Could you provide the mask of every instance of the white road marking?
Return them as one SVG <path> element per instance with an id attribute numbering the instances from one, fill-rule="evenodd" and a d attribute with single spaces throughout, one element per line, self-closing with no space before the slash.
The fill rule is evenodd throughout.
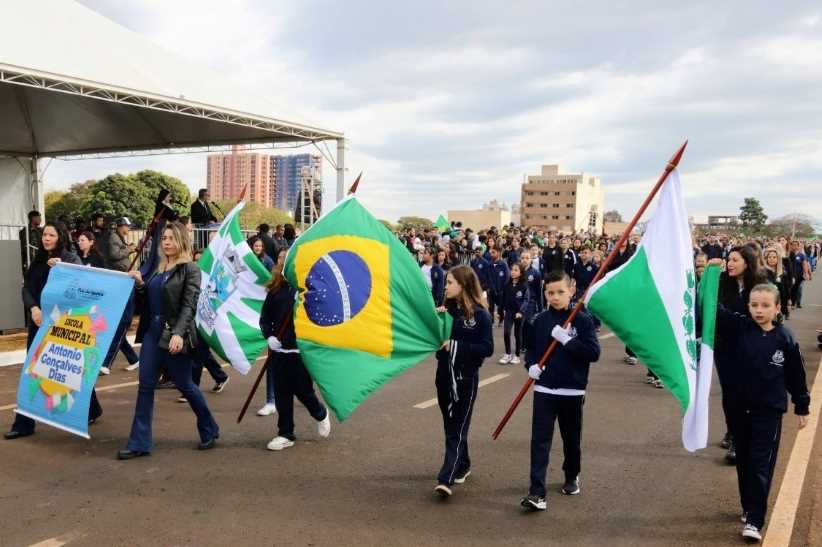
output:
<path id="1" fill-rule="evenodd" d="M 609 333 L 598 337 L 599 340 L 602 340 L 614 337 L 616 336 L 615 333 Z"/>
<path id="2" fill-rule="evenodd" d="M 72 541 L 81 537 L 81 534 L 77 532 L 71 532 L 63 535 L 47 539 L 37 543 L 31 545 L 28 547 L 61 547 Z"/>
<path id="3" fill-rule="evenodd" d="M 791 452 L 790 457 L 774 507 L 763 543 L 763 547 L 777 547 L 788 546 L 790 542 L 802 489 L 813 446 L 819 419 L 819 413 L 822 406 L 822 358 L 818 367 L 811 392 L 811 400 L 810 413 L 807 426 L 798 432 Z"/>
<path id="4" fill-rule="evenodd" d="M 478 387 L 480 388 L 508 377 L 511 373 L 500 373 L 480 381 Z M 438 403 L 437 397 L 420 403 L 415 405 L 414 404 L 414 408 L 421 409 L 425 409 L 433 406 Z"/>

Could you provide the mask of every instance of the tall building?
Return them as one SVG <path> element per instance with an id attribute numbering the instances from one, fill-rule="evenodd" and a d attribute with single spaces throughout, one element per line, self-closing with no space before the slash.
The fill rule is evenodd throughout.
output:
<path id="1" fill-rule="evenodd" d="M 245 197 L 248 202 L 254 202 L 268 207 L 272 206 L 271 196 L 276 190 L 276 176 L 271 169 L 270 155 L 249 152 L 247 147 L 241 146 L 232 146 L 231 154 L 215 154 L 207 156 L 207 186 L 212 199 L 223 200 L 238 199 L 244 186 L 248 186 Z"/>
<path id="2" fill-rule="evenodd" d="M 539 175 L 528 176 L 521 189 L 521 221 L 523 225 L 539 229 L 556 230 L 565 233 L 580 231 L 591 231 L 598 234 L 602 232 L 604 207 L 604 191 L 599 178 L 581 173 L 567 174 L 559 173 L 559 165 L 543 165 Z"/>
<path id="3" fill-rule="evenodd" d="M 273 206 L 286 211 L 294 211 L 300 191 L 300 178 L 301 168 L 305 166 L 315 170 L 317 180 L 322 180 L 322 156 L 315 154 L 301 154 L 286 156 L 279 155 L 270 157 L 271 172 L 277 183 L 271 190 L 271 202 Z"/>

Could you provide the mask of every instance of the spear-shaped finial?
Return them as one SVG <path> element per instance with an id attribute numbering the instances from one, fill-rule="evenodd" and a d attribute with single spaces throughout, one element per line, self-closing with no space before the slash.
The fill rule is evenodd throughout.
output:
<path id="1" fill-rule="evenodd" d="M 346 195 L 350 195 L 355 193 L 358 187 L 362 174 L 362 172 L 361 172 L 356 179 L 352 185 Z"/>

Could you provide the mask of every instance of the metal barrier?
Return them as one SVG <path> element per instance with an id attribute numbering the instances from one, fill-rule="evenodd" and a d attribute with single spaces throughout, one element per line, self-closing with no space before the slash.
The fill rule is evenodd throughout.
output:
<path id="1" fill-rule="evenodd" d="M 6 224 L 0 224 L 0 241 L 20 241 L 20 232 L 23 231 L 24 240 L 21 244 L 20 255 L 25 267 L 28 267 L 38 248 L 38 241 L 29 241 L 30 232 L 27 230 L 25 225 Z M 23 246 L 27 246 L 29 253 L 23 253 Z"/>
<path id="2" fill-rule="evenodd" d="M 219 226 L 211 228 L 195 227 L 190 232 L 193 250 L 197 251 L 201 251 L 207 248 L 212 233 L 215 234 L 219 230 Z M 137 246 L 141 242 L 146 233 L 145 229 L 134 229 L 129 232 L 127 242 L 134 242 Z M 142 263 L 147 260 L 150 254 L 152 245 L 157 243 L 153 242 L 146 245 L 141 254 L 139 263 Z M 246 239 L 258 234 L 255 230 L 240 230 Z"/>

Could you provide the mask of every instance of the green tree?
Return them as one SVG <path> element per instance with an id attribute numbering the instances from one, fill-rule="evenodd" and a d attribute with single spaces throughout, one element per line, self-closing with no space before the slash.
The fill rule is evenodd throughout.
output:
<path id="1" fill-rule="evenodd" d="M 405 230 L 409 228 L 414 228 L 418 230 L 433 228 L 433 222 L 427 218 L 412 216 L 403 216 L 398 219 L 398 226 L 400 230 Z"/>
<path id="2" fill-rule="evenodd" d="M 252 202 L 247 202 L 240 214 L 240 223 L 243 230 L 256 230 L 259 225 L 263 223 L 269 224 L 272 229 L 278 224 L 285 224 L 289 223 L 294 224 L 293 218 L 283 211 L 275 208 L 267 208 L 260 204 Z M 237 204 L 238 200 L 219 200 L 215 201 L 221 210 L 227 213 Z M 222 216 L 219 211 L 214 211 L 216 215 L 221 218 Z"/>
<path id="3" fill-rule="evenodd" d="M 154 202 L 162 188 L 169 190 L 172 198 L 173 209 L 180 215 L 190 215 L 190 205 L 193 200 L 190 194 L 188 187 L 179 179 L 166 174 L 151 170 L 143 170 L 128 176 L 138 184 L 149 190 L 149 194 Z"/>
<path id="4" fill-rule="evenodd" d="M 73 184 L 67 192 L 59 191 L 51 191 L 46 193 L 45 200 L 45 215 L 47 220 L 56 220 L 61 217 L 65 217 L 72 221 L 81 215 L 80 211 L 83 205 L 88 198 L 89 194 L 89 189 L 97 182 L 93 180 L 86 180 L 88 181 Z"/>
<path id="5" fill-rule="evenodd" d="M 764 211 L 758 199 L 752 197 L 744 198 L 744 202 L 740 209 L 740 213 L 739 218 L 746 233 L 753 234 L 761 233 L 763 230 L 768 217 L 764 213 Z"/>
<path id="6" fill-rule="evenodd" d="M 816 223 L 814 218 L 808 215 L 793 213 L 772 220 L 768 225 L 768 235 L 774 237 L 783 236 L 794 237 L 804 239 L 810 238 L 815 235 L 815 231 L 814 224 Z"/>
<path id="7" fill-rule="evenodd" d="M 392 223 L 388 221 L 383 219 L 379 219 L 379 223 L 380 221 L 389 231 L 394 232 L 396 228 L 395 227 Z"/>
<path id="8" fill-rule="evenodd" d="M 132 175 L 123 175 L 118 173 L 109 176 L 93 184 L 89 189 L 87 198 L 83 202 L 79 210 L 80 217 L 89 218 L 97 212 L 109 218 L 127 217 L 139 226 L 148 226 L 153 216 L 156 193 L 144 185 L 140 184 Z"/>

